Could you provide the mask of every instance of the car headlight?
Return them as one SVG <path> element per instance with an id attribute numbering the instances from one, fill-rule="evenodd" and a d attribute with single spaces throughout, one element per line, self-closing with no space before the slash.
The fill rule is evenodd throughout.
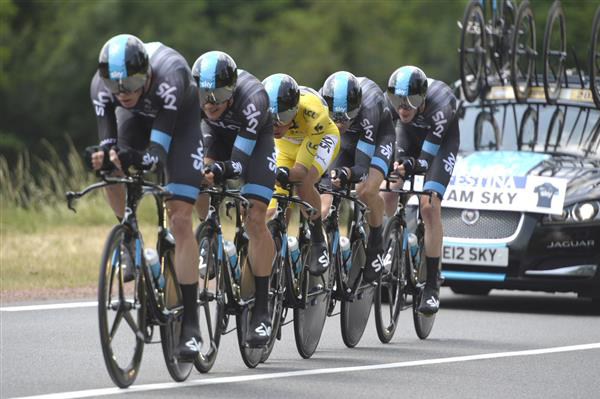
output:
<path id="1" fill-rule="evenodd" d="M 598 213 L 598 209 L 599 207 L 597 202 L 587 202 L 583 203 L 579 203 L 574 206 L 572 214 L 575 220 L 581 222 L 589 221 L 595 218 Z"/>
<path id="2" fill-rule="evenodd" d="M 562 214 L 558 215 L 553 214 L 544 216 L 543 221 L 544 224 L 574 223 L 587 222 L 595 220 L 600 220 L 600 201 L 589 201 L 575 204 L 564 208 Z"/>

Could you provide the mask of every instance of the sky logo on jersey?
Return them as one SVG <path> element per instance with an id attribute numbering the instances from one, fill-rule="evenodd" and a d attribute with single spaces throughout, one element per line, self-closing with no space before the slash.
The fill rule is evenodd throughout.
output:
<path id="1" fill-rule="evenodd" d="M 110 40 L 109 45 L 108 56 L 108 65 L 109 75 L 111 79 L 122 79 L 127 77 L 127 72 L 125 62 L 125 54 L 126 44 L 128 39 L 128 35 L 119 35 Z"/>
<path id="2" fill-rule="evenodd" d="M 246 130 L 251 133 L 256 134 L 256 129 L 259 123 L 257 117 L 261 115 L 261 112 L 257 110 L 254 104 L 249 103 L 247 107 L 242 112 L 246 117 L 248 124 Z"/>

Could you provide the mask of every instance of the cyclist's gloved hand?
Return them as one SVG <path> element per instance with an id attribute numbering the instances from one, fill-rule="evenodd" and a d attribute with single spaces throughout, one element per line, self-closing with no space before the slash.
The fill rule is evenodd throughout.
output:
<path id="1" fill-rule="evenodd" d="M 159 162 L 159 157 L 146 151 L 142 152 L 133 149 L 127 148 L 115 147 L 119 160 L 121 164 L 121 168 L 124 172 L 132 174 L 136 173 L 139 171 L 151 171 L 155 170 Z"/>
<path id="2" fill-rule="evenodd" d="M 290 172 L 289 168 L 285 167 L 278 167 L 277 170 L 276 175 L 276 179 L 279 184 L 283 187 L 285 187 L 291 185 L 291 183 L 289 179 Z"/>
<path id="3" fill-rule="evenodd" d="M 336 168 L 331 171 L 331 178 L 340 180 L 341 184 L 345 185 L 349 182 L 350 178 L 349 174 L 347 170 L 348 169 L 341 167 L 343 168 Z"/>
<path id="4" fill-rule="evenodd" d="M 85 165 L 91 170 L 103 170 L 110 171 L 114 169 L 114 164 L 110 161 L 109 152 L 110 147 L 106 146 L 93 145 L 86 148 L 83 155 Z M 98 152 L 103 152 L 104 154 L 102 164 L 99 168 L 94 168 L 93 155 Z"/>
<path id="5" fill-rule="evenodd" d="M 222 184 L 225 180 L 230 179 L 236 178 L 241 176 L 241 165 L 239 162 L 229 161 L 221 162 L 223 161 L 217 161 L 210 165 L 205 168 L 205 174 L 209 173 L 213 173 L 213 182 L 216 184 Z"/>
<path id="6" fill-rule="evenodd" d="M 429 165 L 427 161 L 423 159 L 406 158 L 402 163 L 402 165 L 405 171 L 405 177 L 416 174 L 420 174 L 425 173 L 428 169 Z"/>

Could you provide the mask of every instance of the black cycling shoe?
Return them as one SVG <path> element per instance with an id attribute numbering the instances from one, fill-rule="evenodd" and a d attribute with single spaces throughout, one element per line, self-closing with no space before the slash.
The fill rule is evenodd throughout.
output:
<path id="1" fill-rule="evenodd" d="M 193 361 L 200 353 L 202 345 L 202 339 L 198 331 L 193 331 L 193 328 L 187 328 L 183 327 L 181 332 L 179 344 L 178 345 L 176 351 L 180 360 L 185 361 Z"/>
<path id="2" fill-rule="evenodd" d="M 386 263 L 383 249 L 380 244 L 377 248 L 367 248 L 366 264 L 363 271 L 363 282 L 370 283 L 377 280 L 381 275 L 384 269 Z"/>
<path id="3" fill-rule="evenodd" d="M 324 241 L 319 242 L 311 242 L 309 261 L 309 270 L 310 274 L 317 276 L 321 275 L 328 269 L 329 263 L 329 256 L 327 247 Z"/>
<path id="4" fill-rule="evenodd" d="M 431 283 L 426 283 L 424 290 L 422 295 L 420 304 L 418 308 L 418 312 L 431 315 L 437 313 L 440 304 L 439 297 L 439 289 L 437 284 Z"/>
<path id="5" fill-rule="evenodd" d="M 254 348 L 266 346 L 269 341 L 272 332 L 271 321 L 268 315 L 255 315 L 253 314 L 248 326 L 246 337 L 246 344 L 250 347 L 254 347 Z"/>

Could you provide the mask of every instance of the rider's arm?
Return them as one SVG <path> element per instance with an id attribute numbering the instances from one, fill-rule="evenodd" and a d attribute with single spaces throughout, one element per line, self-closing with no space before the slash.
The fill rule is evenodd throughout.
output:
<path id="1" fill-rule="evenodd" d="M 242 108 L 242 123 L 238 134 L 235 140 L 231 156 L 231 161 L 225 161 L 235 167 L 236 174 L 242 176 L 256 145 L 257 135 L 262 133 L 267 127 L 271 131 L 271 116 L 268 107 L 268 95 L 263 89 L 248 98 Z"/>
<path id="2" fill-rule="evenodd" d="M 444 136 L 447 130 L 454 118 L 455 112 L 455 101 L 450 101 L 444 106 L 434 112 L 431 118 L 431 129 L 424 140 L 419 158 L 427 163 L 427 168 L 430 166 L 438 151 Z"/>
<path id="3" fill-rule="evenodd" d="M 91 101 L 95 112 L 97 122 L 99 141 L 99 146 L 108 148 L 117 143 L 117 126 L 115 112 L 115 100 L 113 96 L 105 87 L 97 73 L 91 81 L 90 92 Z"/>
<path id="4" fill-rule="evenodd" d="M 350 168 L 351 172 L 350 180 L 353 182 L 361 181 L 367 177 L 372 158 L 375 151 L 376 138 L 379 127 L 379 116 L 377 107 L 373 107 L 368 109 L 362 110 L 358 117 L 361 128 L 360 136 L 355 153 L 355 162 L 354 167 Z"/>

